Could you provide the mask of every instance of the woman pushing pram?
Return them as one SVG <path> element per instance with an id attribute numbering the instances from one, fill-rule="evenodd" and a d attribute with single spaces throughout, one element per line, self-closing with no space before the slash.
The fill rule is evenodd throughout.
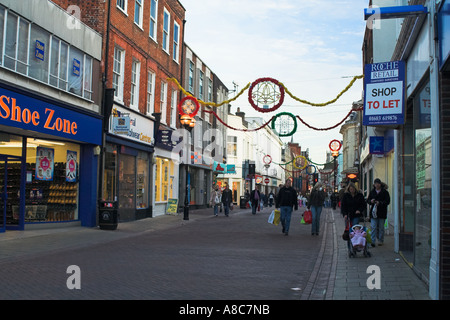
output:
<path id="1" fill-rule="evenodd" d="M 345 220 L 347 226 L 346 231 L 348 234 L 348 243 L 349 255 L 350 257 L 355 255 L 357 251 L 364 251 L 364 256 L 370 256 L 370 254 L 367 250 L 366 231 L 364 226 L 359 225 L 360 221 L 365 219 L 366 207 L 366 203 L 363 195 L 351 181 L 347 187 L 341 202 L 341 213 Z"/>

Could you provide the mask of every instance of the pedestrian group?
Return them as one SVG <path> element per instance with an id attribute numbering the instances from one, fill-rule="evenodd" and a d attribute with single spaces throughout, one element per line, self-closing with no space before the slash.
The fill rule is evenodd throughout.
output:
<path id="1" fill-rule="evenodd" d="M 280 211 L 280 220 L 282 227 L 282 233 L 286 236 L 289 234 L 292 212 L 303 206 L 310 210 L 312 215 L 311 230 L 312 235 L 319 235 L 320 227 L 320 219 L 322 210 L 327 204 L 335 209 L 340 203 L 341 213 L 345 221 L 352 226 L 356 226 L 362 221 L 370 221 L 371 231 L 370 233 L 372 246 L 378 245 L 382 245 L 384 241 L 384 227 L 387 216 L 387 208 L 390 203 L 390 197 L 387 185 L 377 178 L 374 182 L 373 188 L 370 192 L 366 201 L 360 189 L 359 191 L 355 184 L 351 182 L 338 193 L 333 193 L 328 200 L 322 184 L 319 182 L 315 184 L 308 198 L 298 193 L 291 185 L 291 179 L 287 179 L 284 185 L 280 185 L 277 193 L 275 194 L 271 191 L 268 195 L 260 192 L 258 185 L 250 193 L 246 189 L 245 200 L 251 208 L 253 216 L 260 211 L 262 206 L 273 206 Z M 214 211 L 215 217 L 224 210 L 225 216 L 229 216 L 230 210 L 233 210 L 233 202 L 232 193 L 227 184 L 222 192 L 217 185 L 211 193 L 210 204 Z M 359 235 L 359 231 L 354 233 Z M 367 211 L 367 204 L 369 208 Z"/>

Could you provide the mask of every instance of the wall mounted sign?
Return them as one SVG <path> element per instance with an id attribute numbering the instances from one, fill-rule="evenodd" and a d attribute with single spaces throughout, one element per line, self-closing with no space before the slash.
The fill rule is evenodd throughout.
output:
<path id="1" fill-rule="evenodd" d="M 137 113 L 132 112 L 131 109 L 118 106 L 119 105 L 114 105 L 110 119 L 109 132 L 110 133 L 132 141 L 141 143 L 153 146 L 155 141 L 154 136 L 154 123 L 152 120 L 145 117 Z M 129 131 L 124 130 L 128 125 L 126 122 L 121 123 L 123 124 L 122 130 L 117 130 L 118 127 L 114 125 L 118 125 L 121 118 L 129 121 Z"/>
<path id="2" fill-rule="evenodd" d="M 100 145 L 102 144 L 102 121 L 100 117 L 91 116 L 83 112 L 79 112 L 71 108 L 66 108 L 26 95 L 0 87 L 0 125 L 2 125 L 29 130 L 78 141 Z"/>
<path id="3" fill-rule="evenodd" d="M 367 126 L 400 125 L 404 125 L 405 111 L 405 61 L 393 61 L 381 63 L 365 65 L 364 98 L 363 125 Z"/>

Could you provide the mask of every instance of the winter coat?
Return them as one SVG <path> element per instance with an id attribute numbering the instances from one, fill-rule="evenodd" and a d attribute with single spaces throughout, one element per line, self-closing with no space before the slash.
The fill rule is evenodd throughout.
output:
<path id="1" fill-rule="evenodd" d="M 224 205 L 228 205 L 232 203 L 232 191 L 229 189 L 225 189 L 222 193 L 222 202 Z"/>
<path id="2" fill-rule="evenodd" d="M 390 203 L 390 196 L 384 184 L 383 183 L 379 193 L 378 194 L 375 188 L 373 188 L 370 193 L 368 197 L 367 202 L 370 206 L 369 213 L 370 213 L 370 217 L 373 218 L 372 211 L 374 206 L 375 205 L 371 203 L 372 198 L 376 201 L 379 201 L 379 205 L 377 205 L 377 218 L 382 219 L 386 219 L 387 217 L 387 207 Z"/>
<path id="3" fill-rule="evenodd" d="M 276 207 L 278 208 L 282 206 L 296 207 L 295 208 L 295 210 L 298 210 L 298 208 L 297 193 L 294 188 L 290 187 L 289 188 L 285 187 L 282 187 L 278 193 L 277 196 Z"/>
<path id="4" fill-rule="evenodd" d="M 211 206 L 217 205 L 220 204 L 221 200 L 221 192 L 219 190 L 215 190 L 211 192 L 211 196 L 210 201 Z M 219 202 L 220 203 L 217 203 L 215 202 L 216 198 L 217 195 Z"/>
<path id="5" fill-rule="evenodd" d="M 261 194 L 259 190 L 254 189 L 250 194 L 250 200 L 253 207 L 257 207 L 261 200 Z M 258 200 L 255 199 L 255 192 L 257 192 L 258 196 Z"/>
<path id="6" fill-rule="evenodd" d="M 324 205 L 325 198 L 326 196 L 324 191 L 313 189 L 310 195 L 308 202 L 308 208 L 309 210 L 311 206 L 320 207 Z"/>
<path id="7" fill-rule="evenodd" d="M 366 202 L 362 193 L 357 191 L 353 197 L 350 192 L 344 192 L 341 203 L 341 213 L 344 217 L 346 214 L 350 220 L 357 217 L 362 217 L 366 216 L 365 212 L 367 207 Z M 356 211 L 360 211 L 360 213 L 356 215 Z"/>

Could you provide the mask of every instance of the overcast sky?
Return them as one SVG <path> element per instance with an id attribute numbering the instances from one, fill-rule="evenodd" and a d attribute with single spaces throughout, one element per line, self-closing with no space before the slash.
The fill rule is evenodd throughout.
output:
<path id="1" fill-rule="evenodd" d="M 180 0 L 186 10 L 186 20 L 185 41 L 200 58 L 222 81 L 230 90 L 234 89 L 233 81 L 239 85 L 239 90 L 261 77 L 272 77 L 283 83 L 295 96 L 312 102 L 321 103 L 334 99 L 348 84 L 352 77 L 363 73 L 362 58 L 362 46 L 365 27 L 363 11 L 368 5 L 368 0 Z M 247 93 L 231 104 L 233 114 L 238 107 L 249 116 L 260 116 L 267 120 L 272 116 L 280 112 L 289 112 L 298 115 L 311 125 L 317 127 L 330 127 L 341 121 L 350 110 L 353 102 L 362 99 L 363 80 L 358 80 L 352 88 L 333 105 L 320 108 L 304 105 L 287 97 L 283 105 L 276 111 L 266 114 L 256 112 L 248 102 Z M 309 148 L 311 160 L 318 163 L 324 163 L 329 142 L 334 139 L 343 139 L 338 129 L 327 131 L 316 131 L 308 128 L 298 121 L 298 129 L 293 142 L 298 142 L 304 151 Z M 282 141 L 290 141 L 289 137 Z"/>

